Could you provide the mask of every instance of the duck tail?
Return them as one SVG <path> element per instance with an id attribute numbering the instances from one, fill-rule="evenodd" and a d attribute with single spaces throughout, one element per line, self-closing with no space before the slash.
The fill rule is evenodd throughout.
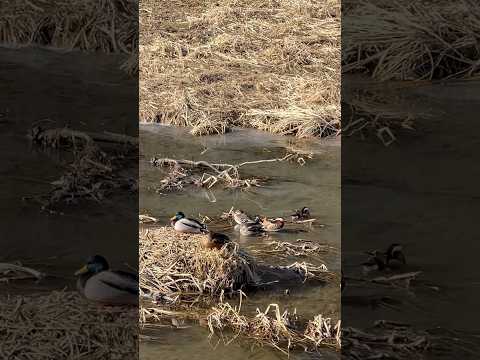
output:
<path id="1" fill-rule="evenodd" d="M 206 226 L 204 225 L 205 226 L 201 228 L 200 231 L 202 234 L 208 234 L 210 232 Z"/>

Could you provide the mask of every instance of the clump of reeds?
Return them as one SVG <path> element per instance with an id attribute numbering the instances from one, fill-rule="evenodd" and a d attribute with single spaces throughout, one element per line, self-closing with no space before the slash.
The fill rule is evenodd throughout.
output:
<path id="1" fill-rule="evenodd" d="M 204 249 L 200 242 L 204 235 L 198 234 L 182 234 L 169 227 L 161 227 L 153 229 L 148 229 L 141 232 L 139 242 L 140 272 L 140 286 L 143 292 L 147 292 L 152 299 L 178 299 L 178 297 L 196 295 L 220 296 L 224 293 L 257 284 L 258 278 L 255 260 L 233 242 L 226 245 L 220 250 L 215 250 Z"/>
<path id="2" fill-rule="evenodd" d="M 1 357 L 7 359 L 23 358 L 40 359 L 70 359 L 77 358 L 100 359 L 122 359 L 127 358 L 134 359 L 138 358 L 138 310 L 134 308 L 130 309 L 118 307 L 99 307 L 81 298 L 77 292 L 52 292 L 51 294 L 28 297 L 22 296 L 1 296 L 0 301 L 0 336 L 2 343 L 0 349 Z"/>
<path id="3" fill-rule="evenodd" d="M 423 112 L 414 112 L 407 109 L 403 108 L 397 104 L 393 104 L 386 98 L 378 94 L 374 91 L 361 91 L 345 101 L 345 113 L 349 112 L 344 121 L 341 133 L 345 136 L 350 136 L 354 134 L 365 137 L 371 134 L 375 135 L 386 147 L 397 140 L 396 133 L 400 131 L 409 131 L 411 132 L 416 130 L 416 121 L 420 118 L 429 118 L 430 114 Z"/>
<path id="4" fill-rule="evenodd" d="M 53 148 L 68 151 L 72 158 L 65 171 L 58 180 L 51 182 L 52 188 L 48 193 L 24 198 L 39 202 L 44 210 L 53 211 L 57 205 L 73 203 L 83 199 L 92 200 L 100 202 L 114 190 L 122 188 L 131 191 L 135 190 L 137 184 L 134 178 L 126 175 L 123 171 L 129 160 L 126 155 L 135 151 L 137 139 L 122 135 L 109 133 L 105 134 L 86 133 L 65 128 L 43 129 L 39 127 L 34 127 L 29 134 L 33 144 L 46 148 Z M 115 149 L 103 150 L 100 144 L 102 142 L 121 144 Z"/>
<path id="5" fill-rule="evenodd" d="M 133 53 L 137 51 L 138 41 L 138 0 L 59 0 L 52 2 L 41 0 L 20 0 L 14 1 L 2 2 L 0 16 L 0 43 L 17 46 L 35 44 L 64 49 L 76 49 L 90 51 Z"/>
<path id="6" fill-rule="evenodd" d="M 265 311 L 260 311 L 258 308 L 255 316 L 241 315 L 241 308 L 233 307 L 227 303 L 221 303 L 213 308 L 211 312 L 208 316 L 208 324 L 211 334 L 218 333 L 224 337 L 226 329 L 233 332 L 233 337 L 245 337 L 254 341 L 260 345 L 269 345 L 287 354 L 292 350 L 300 348 L 306 351 L 315 351 L 321 346 L 325 346 L 340 349 L 340 322 L 333 326 L 330 318 L 325 318 L 319 315 L 313 321 L 309 321 L 306 325 L 301 321 L 295 312 L 290 312 L 286 310 L 282 313 L 278 304 L 270 304 Z"/>
<path id="7" fill-rule="evenodd" d="M 154 0 L 140 1 L 140 120 L 148 122 L 155 122 L 192 127 L 192 134 L 201 135 L 227 132 L 232 126 L 250 127 L 284 135 L 295 135 L 299 137 L 317 137 L 337 134 L 340 128 L 340 2 L 336 0 L 312 2 L 299 1 L 230 0 L 219 2 L 182 1 L 174 0 L 168 8 L 159 6 Z"/>
<path id="8" fill-rule="evenodd" d="M 342 72 L 364 72 L 380 80 L 399 79 L 397 80 L 462 78 L 478 75 L 480 68 L 478 60 L 480 55 L 477 36 L 480 30 L 480 18 L 478 14 L 478 2 L 470 0 L 464 0 L 454 3 L 443 1 L 439 2 L 423 1 L 408 2 L 404 1 L 358 1 L 346 5 L 343 19 L 342 46 Z"/>
<path id="9" fill-rule="evenodd" d="M 370 358 L 416 359 L 424 359 L 425 353 L 431 347 L 431 339 L 427 332 L 415 330 L 412 326 L 406 324 L 402 324 L 384 321 L 379 321 L 370 329 L 359 329 L 350 327 L 342 329 L 342 354 L 347 359 Z"/>
<path id="10" fill-rule="evenodd" d="M 248 161 L 236 164 L 220 163 L 212 163 L 205 161 L 179 160 L 167 158 L 159 158 L 155 157 L 151 159 L 152 166 L 168 168 L 168 172 L 165 177 L 161 180 L 157 190 L 158 193 L 180 190 L 187 186 L 191 186 L 204 187 L 209 189 L 216 185 L 220 185 L 230 188 L 248 188 L 260 186 L 267 179 L 260 177 L 245 177 L 241 175 L 240 168 L 265 163 L 279 163 L 289 161 L 295 161 L 302 166 L 306 163 L 305 156 L 298 154 L 290 153 L 281 158 Z"/>

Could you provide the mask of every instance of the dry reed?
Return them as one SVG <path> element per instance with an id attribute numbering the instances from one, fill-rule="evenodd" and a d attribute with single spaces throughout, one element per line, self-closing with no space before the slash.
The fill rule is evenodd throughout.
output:
<path id="1" fill-rule="evenodd" d="M 133 53 L 137 52 L 138 42 L 138 1 L 134 0 L 57 0 L 52 2 L 43 0 L 18 0 L 16 1 L 2 1 L 0 8 L 0 43 L 14 46 L 41 45 L 70 50 L 75 49 L 90 51 Z"/>
<path id="2" fill-rule="evenodd" d="M 140 286 L 143 293 L 154 299 L 173 299 L 173 303 L 180 301 L 185 296 L 199 295 L 220 296 L 227 292 L 253 285 L 259 280 L 256 271 L 256 264 L 253 258 L 243 251 L 234 243 L 227 244 L 222 250 L 212 250 L 204 249 L 201 244 L 201 238 L 205 235 L 187 234 L 181 234 L 169 227 L 161 227 L 141 231 L 139 240 L 140 272 Z"/>
<path id="3" fill-rule="evenodd" d="M 140 4 L 140 120 L 150 122 L 155 121 L 174 125 L 191 127 L 193 134 L 201 135 L 226 132 L 232 126 L 250 127 L 285 135 L 296 135 L 300 137 L 325 136 L 339 133 L 340 123 L 340 4 L 337 0 L 317 2 L 302 1 L 228 0 L 220 3 L 195 0 L 170 2 L 168 8 L 161 6 L 154 0 L 142 0 Z"/>
<path id="4" fill-rule="evenodd" d="M 225 341 L 232 341 L 226 336 L 225 329 L 233 332 L 233 338 L 244 337 L 253 340 L 260 345 L 269 345 L 287 354 L 294 349 L 302 349 L 306 351 L 316 351 L 320 346 L 340 349 L 340 321 L 332 326 L 332 320 L 319 315 L 305 325 L 301 322 L 296 313 L 286 310 L 282 313 L 278 304 L 270 304 L 264 312 L 257 309 L 255 316 L 241 315 L 241 308 L 233 307 L 227 303 L 221 303 L 213 308 L 207 319 L 211 334 L 220 334 Z"/>
<path id="5" fill-rule="evenodd" d="M 138 310 L 134 308 L 130 309 L 118 307 L 107 308 L 94 305 L 81 298 L 78 293 L 61 291 L 32 297 L 16 296 L 1 296 L 0 301 L 0 337 L 2 341 L 0 348 L 0 358 L 5 359 L 71 359 L 75 358 L 102 359 L 138 359 Z"/>
<path id="6" fill-rule="evenodd" d="M 453 3 L 444 1 L 439 2 L 423 1 L 394 1 L 379 0 L 375 1 L 363 1 L 347 2 L 344 7 L 342 42 L 342 72 L 364 72 L 380 80 L 399 79 L 397 80 L 463 78 L 478 75 L 480 70 L 478 36 L 480 29 L 480 19 L 478 2 L 471 0 L 464 0 Z"/>

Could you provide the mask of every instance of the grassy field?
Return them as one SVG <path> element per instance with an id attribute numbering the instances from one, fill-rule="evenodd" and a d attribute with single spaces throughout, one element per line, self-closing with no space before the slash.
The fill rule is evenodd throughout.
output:
<path id="1" fill-rule="evenodd" d="M 226 132 L 232 126 L 250 127 L 284 135 L 295 135 L 299 137 L 323 136 L 336 134 L 340 127 L 340 2 L 336 0 L 313 1 L 297 0 L 269 0 L 185 1 L 173 0 L 166 8 L 154 0 L 142 0 L 140 6 L 140 120 L 192 127 L 192 133 L 199 135 Z"/>

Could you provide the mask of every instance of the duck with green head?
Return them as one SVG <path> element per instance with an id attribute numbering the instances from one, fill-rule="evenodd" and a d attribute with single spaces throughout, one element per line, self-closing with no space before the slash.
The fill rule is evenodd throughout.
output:
<path id="1" fill-rule="evenodd" d="M 138 305 L 139 287 L 139 280 L 136 274 L 123 271 L 114 271 L 109 269 L 109 265 L 107 261 L 103 256 L 96 255 L 89 258 L 84 266 L 74 274 L 78 277 L 77 284 L 77 288 L 82 295 L 89 300 L 97 302 L 106 305 Z"/>
<path id="2" fill-rule="evenodd" d="M 207 233 L 208 231 L 207 226 L 199 221 L 191 218 L 187 218 L 184 213 L 180 211 L 176 213 L 176 215 L 170 219 L 172 227 L 178 232 L 187 233 Z"/>

